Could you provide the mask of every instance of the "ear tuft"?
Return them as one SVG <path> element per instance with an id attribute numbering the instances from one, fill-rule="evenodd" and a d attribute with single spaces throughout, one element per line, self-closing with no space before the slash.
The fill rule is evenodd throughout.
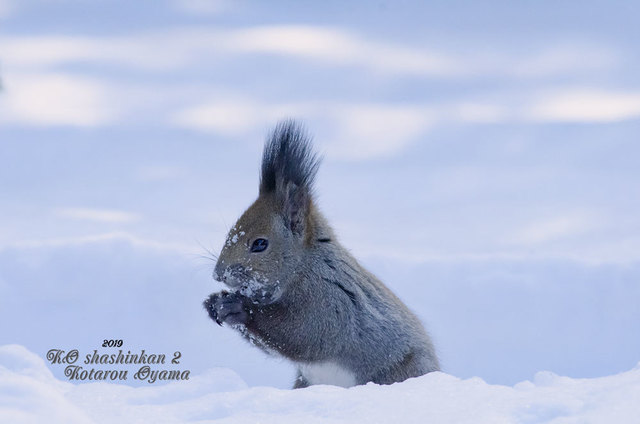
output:
<path id="1" fill-rule="evenodd" d="M 274 192 L 279 186 L 283 187 L 290 183 L 294 183 L 298 187 L 310 193 L 312 189 L 314 180 L 319 166 L 320 160 L 313 151 L 310 138 L 301 126 L 292 120 L 286 120 L 279 123 L 270 135 L 265 145 L 262 162 L 260 182 L 260 194 Z"/>
<path id="2" fill-rule="evenodd" d="M 314 180 L 319 166 L 320 160 L 312 149 L 311 140 L 300 125 L 291 120 L 287 120 L 279 123 L 271 134 L 265 145 L 262 163 L 260 181 L 260 195 L 273 193 L 280 204 L 282 214 L 288 227 L 295 233 L 300 234 L 304 231 L 304 225 L 311 201 Z"/>

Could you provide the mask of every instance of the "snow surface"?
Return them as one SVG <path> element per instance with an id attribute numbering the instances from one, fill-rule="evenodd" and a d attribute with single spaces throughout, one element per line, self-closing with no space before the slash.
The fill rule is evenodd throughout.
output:
<path id="1" fill-rule="evenodd" d="M 422 423 L 637 423 L 640 416 L 640 364 L 632 370 L 613 376 L 590 379 L 573 379 L 546 372 L 537 373 L 533 380 L 519 383 L 512 387 L 486 384 L 481 378 L 462 379 L 440 372 L 427 375 L 389 386 L 367 385 L 347 389 L 331 386 L 316 386 L 299 390 L 287 390 L 263 387 L 249 388 L 236 373 L 227 369 L 212 369 L 187 381 L 137 387 L 108 383 L 73 384 L 55 379 L 43 359 L 19 345 L 0 346 L 0 422 L 5 423 L 192 423 L 315 423 L 319 422 Z"/>

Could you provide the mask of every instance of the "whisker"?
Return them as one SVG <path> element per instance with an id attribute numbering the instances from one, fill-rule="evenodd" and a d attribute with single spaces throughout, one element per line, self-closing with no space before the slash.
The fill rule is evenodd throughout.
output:
<path id="1" fill-rule="evenodd" d="M 219 255 L 216 254 L 211 250 L 204 245 L 198 240 L 195 241 L 199 244 L 199 245 L 205 252 L 205 254 L 199 255 L 198 255 L 200 258 L 209 260 L 215 262 L 218 260 Z"/>

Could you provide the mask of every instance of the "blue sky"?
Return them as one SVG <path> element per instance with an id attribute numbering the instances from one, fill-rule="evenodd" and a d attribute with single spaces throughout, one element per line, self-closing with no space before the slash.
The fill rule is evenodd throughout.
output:
<path id="1" fill-rule="evenodd" d="M 36 274 L 7 267 L 0 279 L 12 296 L 22 296 L 25 276 L 48 274 L 63 291 L 70 272 L 68 267 L 55 268 L 52 257 L 85 245 L 87 263 L 124 242 L 137 252 L 139 277 L 153 273 L 154 249 L 191 259 L 186 262 L 198 270 L 198 287 L 208 287 L 207 264 L 189 261 L 205 250 L 218 251 L 227 229 L 257 193 L 258 163 L 266 131 L 283 117 L 300 118 L 314 137 L 325 159 L 318 179 L 318 201 L 347 247 L 407 299 L 413 295 L 410 289 L 428 297 L 414 306 L 441 339 L 450 372 L 480 376 L 498 382 L 525 378 L 541 366 L 579 375 L 624 371 L 640 358 L 639 344 L 628 345 L 630 335 L 638 330 L 637 314 L 611 319 L 613 311 L 626 310 L 639 301 L 636 283 L 640 257 L 640 83 L 638 5 L 632 2 L 226 2 L 226 1 L 0 1 L 0 248 L 5 262 L 18 261 Z M 528 289 L 542 297 L 552 288 L 568 303 L 549 302 L 544 311 L 560 320 L 570 318 L 569 306 L 579 308 L 585 326 L 575 323 L 575 353 L 536 364 L 531 353 L 514 357 L 511 374 L 486 365 L 499 350 L 494 340 L 489 353 L 471 362 L 460 352 L 489 346 L 489 340 L 456 345 L 455 333 L 468 338 L 476 331 L 459 327 L 466 321 L 461 311 L 455 320 L 428 300 L 429 291 L 446 282 L 461 282 L 441 302 L 472 301 L 464 293 L 479 284 L 515 311 L 526 305 Z M 586 359 L 580 369 L 571 369 L 571 356 L 589 344 L 590 331 L 610 336 L 611 362 Z M 585 280 L 584 299 L 595 297 L 603 301 L 588 308 L 570 295 Z M 504 340 L 518 329 L 500 325 L 489 339 Z M 549 332 L 554 326 L 530 308 L 529 325 L 542 322 Z M 105 255 L 103 266 L 118 269 L 117 255 Z M 540 343 L 563 341 L 563 333 L 539 339 Z M 85 268 L 87 280 L 102 268 Z M 504 293 L 511 281 L 518 295 Z M 171 272 L 188 272 L 183 262 Z M 197 340 L 183 341 L 196 351 Z M 480 317 L 493 306 L 475 310 Z"/>

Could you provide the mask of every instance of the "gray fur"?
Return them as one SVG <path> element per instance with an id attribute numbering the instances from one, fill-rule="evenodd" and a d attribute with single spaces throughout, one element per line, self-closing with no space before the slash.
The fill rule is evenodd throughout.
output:
<path id="1" fill-rule="evenodd" d="M 438 370 L 438 361 L 430 339 L 419 320 L 384 284 L 361 266 L 337 240 L 332 230 L 315 205 L 312 194 L 312 186 L 319 162 L 312 150 L 309 140 L 295 123 L 287 121 L 278 125 L 266 144 L 263 159 L 259 197 L 240 218 L 229 234 L 214 271 L 214 277 L 232 290 L 213 294 L 205 302 L 205 307 L 215 322 L 230 324 L 261 349 L 284 356 L 300 366 L 294 389 L 313 384 L 301 370 L 308 365 L 331 363 L 353 375 L 353 384 L 375 383 L 389 384 Z M 249 250 L 256 238 L 266 238 L 270 244 L 265 251 L 256 253 Z"/>

